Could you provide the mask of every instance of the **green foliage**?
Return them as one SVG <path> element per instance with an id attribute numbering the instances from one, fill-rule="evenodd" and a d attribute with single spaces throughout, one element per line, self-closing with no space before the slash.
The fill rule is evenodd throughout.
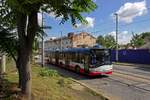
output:
<path id="1" fill-rule="evenodd" d="M 116 47 L 116 43 L 114 37 L 110 35 L 106 35 L 108 36 L 105 36 L 105 46 L 108 48 L 115 48 Z"/>
<path id="2" fill-rule="evenodd" d="M 98 35 L 96 42 L 101 45 L 104 46 L 105 45 L 105 41 L 104 37 L 100 35 L 99 37 Z"/>
<path id="3" fill-rule="evenodd" d="M 41 7 L 42 11 L 47 12 L 45 13 L 49 13 L 54 12 L 54 13 L 56 17 L 57 19 L 57 17 L 61 17 L 62 19 L 60 23 L 63 24 L 64 24 L 64 22 L 70 19 L 71 19 L 72 24 L 75 25 L 75 24 L 77 20 L 83 23 L 87 23 L 87 22 L 81 15 L 81 13 L 89 12 L 88 13 L 94 10 L 95 8 L 96 10 L 96 4 L 91 0 L 60 0 L 62 1 L 58 0 L 43 0 L 43 5 L 45 5 Z"/>
<path id="4" fill-rule="evenodd" d="M 16 59 L 15 57 L 17 52 L 18 41 L 16 35 L 15 36 L 16 32 L 15 34 L 12 30 L 8 29 L 4 29 L 3 27 L 0 27 L 0 52 L 6 53 L 8 56 L 12 56 L 15 61 Z M 11 31 L 13 32 L 10 32 Z"/>
<path id="5" fill-rule="evenodd" d="M 62 24 L 66 21 L 70 19 L 72 23 L 74 26 L 77 20 L 82 22 L 83 23 L 87 23 L 87 22 L 81 15 L 81 13 L 85 13 L 86 12 L 88 13 L 96 9 L 97 6 L 96 5 L 93 1 L 94 0 L 4 0 L 2 1 L 7 3 L 5 3 L 5 7 L 12 9 L 8 12 L 13 12 L 12 14 L 17 13 L 15 12 L 20 12 L 26 14 L 31 14 L 33 10 L 35 11 L 39 11 L 40 8 L 42 12 L 51 13 L 53 12 L 55 14 L 56 18 L 59 17 L 63 18 L 62 19 L 60 23 Z"/>
<path id="6" fill-rule="evenodd" d="M 150 32 L 145 32 L 141 34 L 141 38 L 143 38 L 145 43 L 148 42 L 150 42 Z"/>
<path id="7" fill-rule="evenodd" d="M 60 17 L 61 19 L 61 24 L 64 24 L 66 21 L 71 20 L 72 25 L 74 25 L 79 21 L 83 23 L 87 23 L 87 22 L 82 16 L 82 14 L 87 12 L 88 13 L 96 9 L 96 4 L 92 1 L 94 0 L 0 0 L 0 27 L 2 27 L 2 30 L 0 28 L 0 40 L 1 40 L 0 44 L 0 48 L 1 50 L 6 52 L 11 55 L 14 59 L 15 61 L 15 57 L 19 59 L 19 60 L 20 61 L 16 60 L 18 69 L 19 69 L 20 73 L 21 73 L 25 72 L 27 76 L 24 76 L 20 77 L 22 81 L 25 77 L 31 78 L 30 77 L 27 72 L 31 73 L 29 69 L 28 71 L 28 64 L 23 64 L 29 62 L 29 60 L 28 60 L 32 53 L 31 54 L 35 38 L 38 33 L 39 28 L 38 23 L 38 14 L 39 10 L 40 12 L 42 11 L 49 14 L 50 13 L 54 13 L 56 17 Z M 42 69 L 39 74 L 42 76 L 57 76 L 57 72 L 52 70 L 44 69 Z M 29 94 L 31 90 L 26 88 L 31 86 L 23 87 L 31 84 L 27 84 L 27 82 L 28 81 L 30 82 L 32 80 L 26 80 L 25 81 L 23 86 L 23 82 L 21 82 L 22 88 L 22 92 L 25 93 Z M 12 30 L 2 31 L 6 28 L 10 29 Z M 17 32 L 12 32 L 12 31 L 16 31 Z M 7 36 L 4 35 L 8 34 L 7 35 Z M 14 54 L 19 54 L 17 55 Z M 21 75 L 23 74 L 18 74 Z"/>
<path id="8" fill-rule="evenodd" d="M 96 4 L 91 0 L 1 0 L 0 3 L 1 3 L 0 10 L 0 26 L 2 27 L 9 28 L 13 29 L 6 32 L 8 33 L 7 35 L 14 35 L 19 38 L 17 32 L 14 34 L 15 33 L 9 34 L 12 30 L 18 30 L 17 29 L 17 19 L 18 13 L 22 13 L 27 16 L 29 17 L 33 10 L 38 12 L 41 11 L 42 11 L 49 14 L 50 13 L 54 13 L 57 19 L 57 17 L 63 18 L 62 19 L 60 23 L 64 24 L 63 23 L 66 21 L 70 19 L 71 19 L 72 24 L 75 25 L 76 21 L 81 21 L 81 22 L 86 24 L 87 22 L 81 15 L 81 13 L 88 12 L 88 13 L 96 9 Z M 11 36 L 3 37 L 0 33 L 0 38 L 3 38 L 3 40 L 1 40 L 1 43 L 3 43 L 8 42 L 6 43 L 11 45 L 8 48 L 8 45 L 6 46 L 0 44 L 1 46 L 0 48 L 6 48 L 2 50 L 6 52 L 9 54 L 13 51 L 11 50 L 17 49 L 13 52 L 16 52 L 18 48 L 17 47 L 20 42 L 15 40 L 16 39 L 9 39 L 8 37 L 12 37 Z M 40 25 L 35 36 L 40 37 L 45 33 L 42 31 Z M 33 47 L 36 51 L 38 43 L 37 40 L 37 39 L 34 39 Z M 22 29 L 24 28 L 22 27 L 21 27 Z M 2 33 L 2 31 L 0 29 L 1 32 Z M 3 32 L 3 33 L 7 33 L 5 32 Z M 12 44 L 11 42 L 13 40 Z M 27 25 L 22 25 L 25 26 Z M 21 34 L 23 33 L 18 33 Z M 16 44 L 18 45 L 13 45 Z M 25 24 L 27 24 L 26 22 Z M 5 42 L 4 41 L 5 38 Z M 11 53 L 13 54 L 15 53 Z"/>
<path id="9" fill-rule="evenodd" d="M 133 47 L 139 47 L 143 45 L 144 45 L 144 40 L 141 35 L 136 34 L 134 35 L 133 33 L 133 36 L 130 42 Z"/>
<path id="10" fill-rule="evenodd" d="M 133 34 L 133 36 L 130 42 L 130 43 L 133 47 L 137 47 L 137 48 L 142 46 L 148 42 L 150 42 L 150 32 L 144 32 L 140 34 Z"/>
<path id="11" fill-rule="evenodd" d="M 100 37 L 99 35 L 96 42 L 106 48 L 112 48 L 112 49 L 116 47 L 116 42 L 113 36 L 109 35 L 103 36 L 100 35 Z"/>
<path id="12" fill-rule="evenodd" d="M 62 87 L 68 86 L 68 84 L 72 84 L 72 81 L 67 78 L 66 79 L 62 78 L 58 80 L 57 84 L 58 84 Z"/>
<path id="13" fill-rule="evenodd" d="M 40 76 L 45 77 L 53 77 L 58 76 L 58 72 L 55 70 L 54 70 L 47 68 L 42 68 L 39 73 Z"/>

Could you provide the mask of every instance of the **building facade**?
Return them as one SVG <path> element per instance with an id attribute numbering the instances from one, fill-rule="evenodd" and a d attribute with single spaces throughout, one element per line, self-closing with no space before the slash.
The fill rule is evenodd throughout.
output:
<path id="1" fill-rule="evenodd" d="M 68 33 L 68 35 L 64 37 L 60 38 L 52 39 L 45 41 L 45 42 L 44 46 L 45 50 L 55 50 L 69 48 L 74 48 L 87 47 L 91 47 L 95 45 L 96 43 L 96 38 L 91 35 L 90 34 L 85 32 L 82 32 L 78 34 L 72 33 Z"/>

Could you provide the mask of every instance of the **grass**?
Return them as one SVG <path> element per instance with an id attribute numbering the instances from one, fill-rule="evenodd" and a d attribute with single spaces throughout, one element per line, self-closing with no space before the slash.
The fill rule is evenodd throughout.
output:
<path id="1" fill-rule="evenodd" d="M 52 71 L 51 69 L 48 73 L 54 72 L 55 74 L 46 74 L 46 76 L 42 74 L 42 75 L 40 74 L 43 69 L 42 67 L 36 64 L 35 64 L 33 65 L 32 66 L 32 96 L 33 100 L 107 100 L 106 98 L 100 95 L 95 94 L 94 92 L 85 87 L 80 85 L 81 84 L 76 83 L 68 78 L 62 76 L 58 74 L 56 74 L 57 71 Z M 3 95 L 3 100 L 13 100 L 20 99 L 20 91 L 17 87 L 18 77 L 18 73 L 17 73 L 13 62 L 9 62 L 7 65 L 7 73 L 4 80 L 0 82 L 2 82 L 4 83 L 0 85 L 2 85 L 3 89 L 0 90 L 3 94 L 0 93 L 0 95 Z M 45 69 L 48 70 L 50 69 Z M 1 100 L 1 97 L 0 99 Z"/>

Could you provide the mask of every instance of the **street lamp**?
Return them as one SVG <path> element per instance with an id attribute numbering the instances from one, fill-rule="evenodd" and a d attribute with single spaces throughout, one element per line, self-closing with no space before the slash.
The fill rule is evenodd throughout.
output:
<path id="1" fill-rule="evenodd" d="M 60 43 L 60 49 L 62 52 L 62 46 L 63 48 L 62 43 L 62 30 L 61 32 Z"/>
<path id="2" fill-rule="evenodd" d="M 41 58 L 42 62 L 41 60 L 42 64 L 42 67 L 44 67 L 44 34 L 42 34 L 42 60 Z M 42 28 L 44 29 L 43 26 L 44 26 L 44 22 L 43 11 L 42 14 Z M 43 31 L 44 31 L 44 30 L 43 30 Z"/>
<path id="3" fill-rule="evenodd" d="M 113 14 L 116 16 L 116 62 L 118 62 L 118 14 L 117 13 Z"/>
<path id="4" fill-rule="evenodd" d="M 51 26 L 45 26 L 44 23 L 44 13 L 42 12 L 41 11 L 42 15 L 42 23 L 41 28 L 42 28 L 44 33 L 42 35 L 42 60 L 41 58 L 42 67 L 44 67 L 45 62 L 44 64 L 45 57 L 44 48 L 45 50 L 44 43 L 44 35 L 46 35 L 44 31 L 44 29 L 51 29 Z"/>

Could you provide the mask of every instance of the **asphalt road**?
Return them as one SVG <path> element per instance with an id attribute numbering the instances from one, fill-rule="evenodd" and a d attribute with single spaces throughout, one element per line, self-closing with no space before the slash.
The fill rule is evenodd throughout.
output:
<path id="1" fill-rule="evenodd" d="M 120 71 L 128 73 L 137 74 L 142 76 L 143 75 L 145 77 L 149 77 L 150 75 L 150 64 L 149 66 L 147 65 L 136 65 L 136 64 L 132 66 L 118 65 L 114 65 L 114 70 L 116 71 Z"/>
<path id="2" fill-rule="evenodd" d="M 55 69 L 60 73 L 66 77 L 70 77 L 75 79 L 79 81 L 84 83 L 89 86 L 100 92 L 111 99 L 112 100 L 150 100 L 150 78 L 147 76 L 150 76 L 150 67 L 136 66 L 128 66 L 118 65 L 114 65 L 114 71 L 112 75 L 106 76 L 101 76 L 93 78 L 92 78 L 82 75 L 77 74 L 74 72 L 61 68 L 49 65 L 47 66 L 50 68 Z"/>

